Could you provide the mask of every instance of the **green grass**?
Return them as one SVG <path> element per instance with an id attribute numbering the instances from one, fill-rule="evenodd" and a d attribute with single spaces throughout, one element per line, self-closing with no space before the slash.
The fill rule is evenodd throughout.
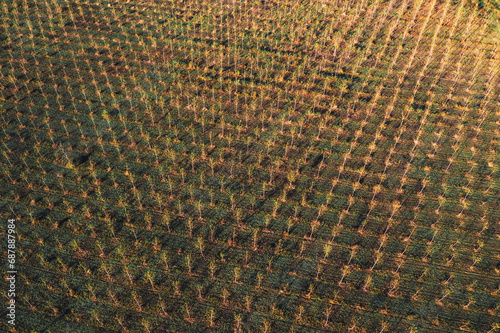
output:
<path id="1" fill-rule="evenodd" d="M 363 332 L 493 332 L 498 328 L 500 274 L 498 137 L 500 133 L 499 44 L 495 3 L 382 1 L 348 2 L 243 1 L 131 2 L 59 0 L 48 2 L 26 0 L 1 7 L 0 96 L 2 137 L 0 217 L 17 219 L 17 332 L 234 332 L 343 332 L 349 330 Z"/>

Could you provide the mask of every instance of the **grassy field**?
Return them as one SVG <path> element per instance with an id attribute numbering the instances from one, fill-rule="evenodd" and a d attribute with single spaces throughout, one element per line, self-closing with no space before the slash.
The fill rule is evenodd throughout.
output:
<path id="1" fill-rule="evenodd" d="M 7 220 L 15 218 L 16 326 L 2 320 L 2 331 L 16 332 L 496 332 L 500 330 L 500 38 L 498 2 L 457 0 L 263 1 L 131 1 L 21 0 L 0 4 L 0 112 L 1 116 L 0 205 L 2 251 L 7 259 Z M 2 294 L 8 290 L 8 280 L 2 280 Z"/>

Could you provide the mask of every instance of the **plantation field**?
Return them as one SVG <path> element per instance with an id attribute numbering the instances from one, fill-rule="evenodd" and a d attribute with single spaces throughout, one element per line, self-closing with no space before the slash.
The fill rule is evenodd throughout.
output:
<path id="1" fill-rule="evenodd" d="M 500 31 L 498 2 L 458 0 L 263 1 L 141 1 L 21 0 L 1 3 L 0 94 L 1 133 L 0 216 L 3 221 L 16 218 L 16 326 L 1 322 L 3 332 L 493 332 L 500 331 Z M 7 257 L 7 227 L 1 228 L 3 254 Z M 8 280 L 1 280 L 2 294 L 8 289 Z"/>

